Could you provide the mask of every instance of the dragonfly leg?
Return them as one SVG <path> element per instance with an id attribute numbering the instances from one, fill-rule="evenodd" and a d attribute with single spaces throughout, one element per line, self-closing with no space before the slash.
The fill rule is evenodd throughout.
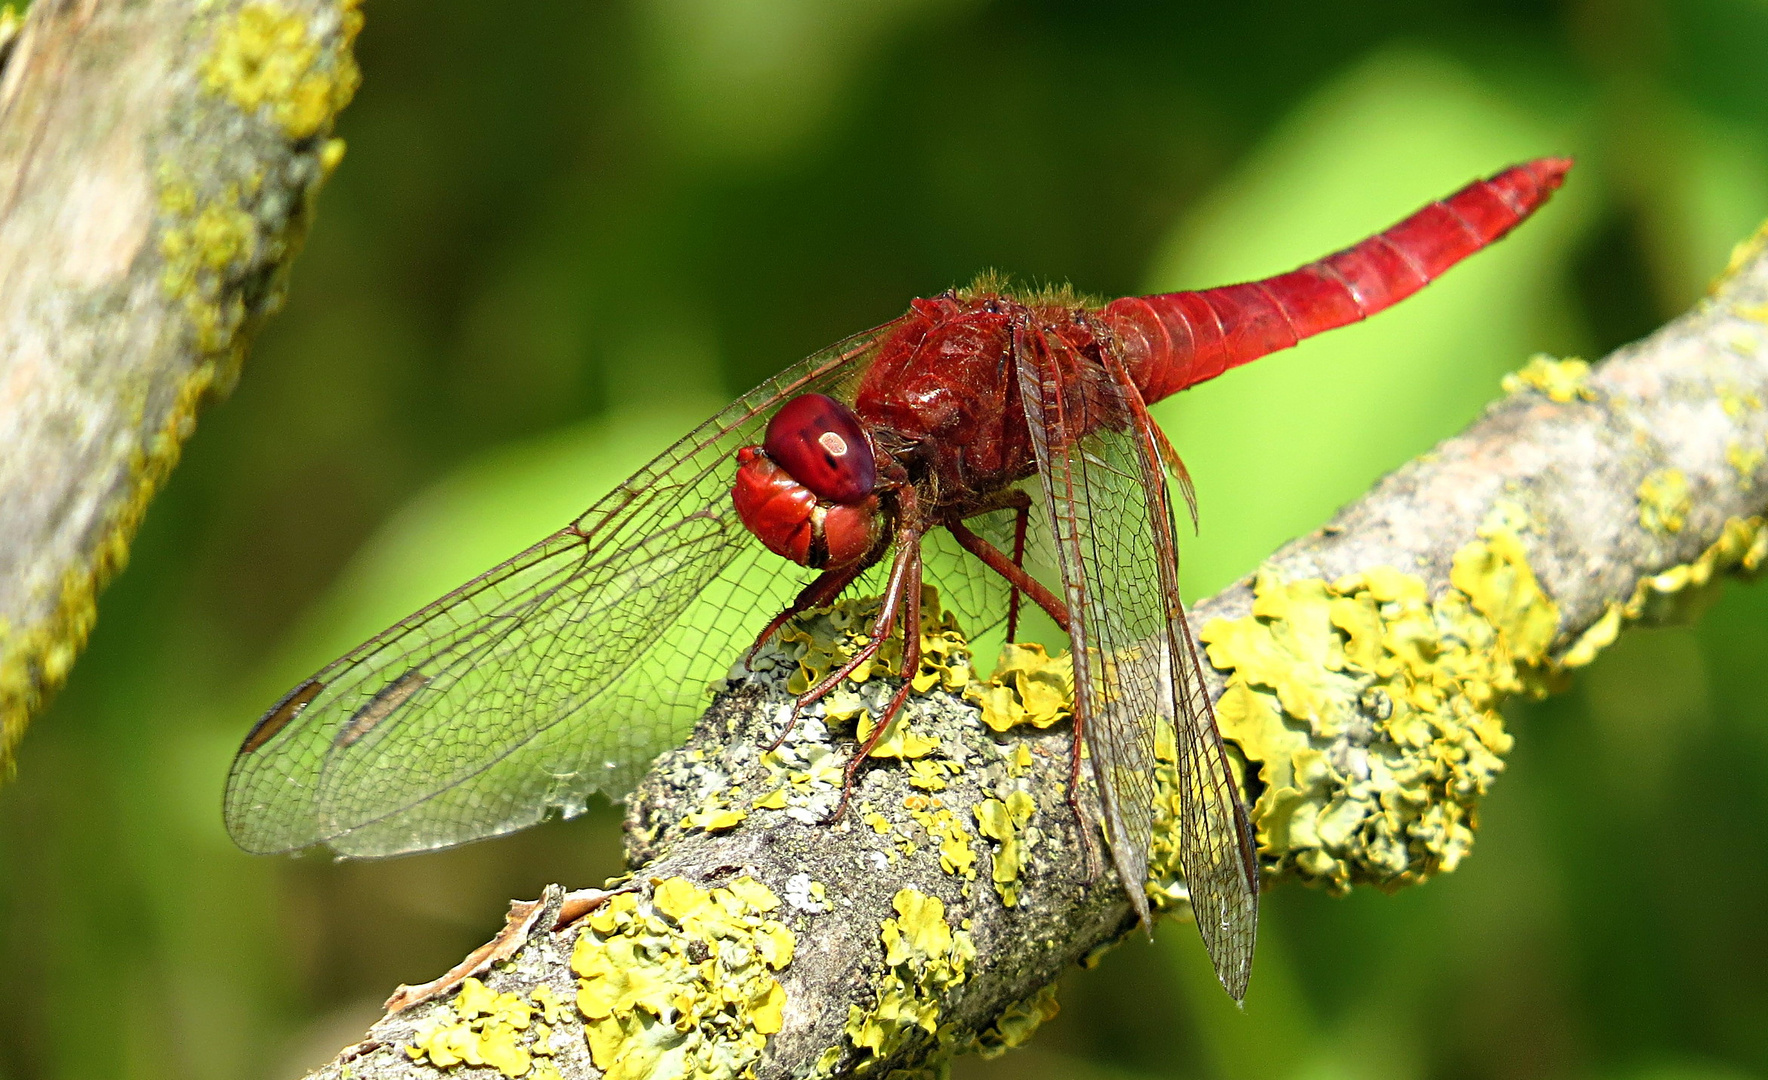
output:
<path id="1" fill-rule="evenodd" d="M 1067 607 L 1046 588 L 987 541 L 972 531 L 959 520 L 947 520 L 944 524 L 960 545 L 1009 582 L 1016 591 L 1023 592 L 1048 613 L 1064 632 L 1070 631 L 1070 617 Z"/>
<path id="2" fill-rule="evenodd" d="M 1086 876 L 1089 881 L 1097 877 L 1104 868 L 1094 841 L 1091 822 L 1080 800 L 1083 738 L 1083 724 L 1079 716 L 1074 716 L 1071 750 L 1071 767 L 1066 801 L 1077 822 L 1085 862 Z"/>
<path id="3" fill-rule="evenodd" d="M 872 731 L 845 768 L 841 800 L 827 823 L 838 821 L 845 813 L 853 788 L 857 772 L 870 755 L 904 704 L 919 670 L 921 646 L 919 630 L 922 576 L 922 564 L 918 551 L 904 583 L 904 648 L 899 674 L 901 683 L 874 724 Z"/>
<path id="4" fill-rule="evenodd" d="M 745 657 L 745 668 L 752 671 L 750 664 L 756 654 L 786 622 L 807 610 L 829 606 L 866 569 L 862 563 L 849 566 L 825 570 L 804 588 L 787 608 L 777 614 L 757 638 Z"/>
<path id="5" fill-rule="evenodd" d="M 777 748 L 795 724 L 802 709 L 824 697 L 851 673 L 878 653 L 894 628 L 903 601 L 904 587 L 911 565 L 919 567 L 920 532 L 911 525 L 905 525 L 899 531 L 896 543 L 897 553 L 885 591 L 880 611 L 873 624 L 872 632 L 867 642 L 848 661 L 830 672 L 819 682 L 797 697 L 784 730 L 770 749 Z M 919 589 L 917 584 L 913 600 L 918 611 Z M 906 523 L 917 516 L 911 513 L 902 515 Z M 912 632 L 918 641 L 918 621 Z"/>
<path id="6" fill-rule="evenodd" d="M 1027 535 L 1031 498 L 1023 491 L 1013 487 L 986 507 L 970 515 L 972 517 L 999 509 L 1013 509 L 1015 513 L 1015 529 L 1012 565 L 1023 568 L 1024 551 Z M 1007 623 L 1006 640 L 1011 643 L 1016 639 L 1022 589 L 1011 583 Z"/>
<path id="7" fill-rule="evenodd" d="M 1070 632 L 1069 611 L 1055 596 L 1023 570 L 1020 564 L 1023 550 L 1016 550 L 1016 558 L 1010 562 L 998 549 L 957 521 L 947 521 L 946 526 L 961 545 L 1002 576 L 1018 591 L 1022 591 L 1047 612 L 1064 632 Z M 1078 714 L 1073 721 L 1071 764 L 1067 800 L 1078 825 L 1085 857 L 1088 879 L 1095 878 L 1103 867 L 1091 833 L 1091 823 L 1081 804 L 1079 793 L 1082 762 L 1083 724 Z M 1021 510 L 1020 529 L 1015 545 L 1018 549 L 1022 537 L 1025 518 Z M 1008 640 L 1013 640 L 1010 629 Z"/>

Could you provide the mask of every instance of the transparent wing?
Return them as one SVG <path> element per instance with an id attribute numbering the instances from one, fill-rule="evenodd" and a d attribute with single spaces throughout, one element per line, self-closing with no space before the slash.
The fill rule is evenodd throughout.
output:
<path id="1" fill-rule="evenodd" d="M 1151 514 L 1163 594 L 1168 600 L 1168 634 L 1172 647 L 1176 762 L 1179 785 L 1179 856 L 1196 922 L 1222 985 L 1236 1001 L 1244 1000 L 1256 944 L 1259 880 L 1255 834 L 1219 733 L 1195 644 L 1179 594 L 1173 509 L 1158 461 L 1166 460 L 1196 521 L 1196 505 L 1188 473 L 1155 424 L 1130 381 L 1112 359 L 1112 367 L 1128 399 L 1145 451 L 1140 457 L 1145 488 L 1156 504 Z"/>
<path id="2" fill-rule="evenodd" d="M 1155 749 L 1159 729 L 1170 724 L 1178 748 L 1181 860 L 1204 941 L 1225 987 L 1237 1000 L 1245 994 L 1256 928 L 1257 883 L 1250 828 L 1229 770 L 1179 601 L 1172 512 L 1156 453 L 1152 424 L 1128 378 L 1108 379 L 1063 345 L 1028 329 L 1015 340 L 1019 381 L 1041 478 L 1072 627 L 1078 718 L 1100 794 L 1102 815 L 1114 863 L 1140 917 L 1149 918 L 1144 890 L 1153 817 Z"/>
<path id="3" fill-rule="evenodd" d="M 777 402 L 811 390 L 848 400 L 888 324 L 821 352 L 754 389 L 666 451 L 564 529 L 405 619 L 327 666 L 268 711 L 244 742 L 230 773 L 224 806 L 229 832 L 247 850 L 275 853 L 324 842 L 343 855 L 378 856 L 443 847 L 523 828 L 553 813 L 578 814 L 592 793 L 623 796 L 655 755 L 685 739 L 716 681 L 801 586 L 800 576 L 751 537 L 736 518 L 729 495 L 736 448 L 758 442 Z"/>
<path id="4" fill-rule="evenodd" d="M 1147 493 L 1142 487 L 1135 436 L 1126 404 L 1102 380 L 1077 376 L 1078 357 L 1029 329 L 1016 342 L 1020 386 L 1043 485 L 1065 600 L 1070 611 L 1079 720 L 1099 789 L 1106 832 L 1115 864 L 1139 913 L 1146 919 L 1145 881 L 1151 832 L 1156 735 L 1159 725 L 1172 723 L 1173 696 L 1162 684 L 1170 648 Z"/>
<path id="5" fill-rule="evenodd" d="M 1237 1002 L 1245 998 L 1256 942 L 1259 882 L 1256 840 L 1249 817 L 1231 774 L 1231 765 L 1220 738 L 1195 648 L 1181 608 L 1176 610 L 1178 712 L 1176 745 L 1178 754 L 1180 859 L 1197 925 L 1222 985 Z"/>
<path id="6" fill-rule="evenodd" d="M 1007 619 L 1010 589 L 1005 580 L 963 549 L 946 529 L 932 529 L 922 538 L 923 580 L 936 587 L 943 607 L 958 614 L 961 627 L 972 642 Z M 1013 546 L 1015 515 L 1012 510 L 999 510 L 968 519 L 966 523 L 973 531 L 1001 550 L 1010 554 Z"/>

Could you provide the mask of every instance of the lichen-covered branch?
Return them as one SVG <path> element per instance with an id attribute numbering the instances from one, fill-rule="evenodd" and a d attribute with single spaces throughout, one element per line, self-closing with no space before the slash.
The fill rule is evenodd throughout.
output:
<path id="1" fill-rule="evenodd" d="M 772 751 L 786 702 L 855 648 L 868 611 L 853 601 L 797 621 L 717 698 L 686 746 L 662 756 L 628 806 L 629 876 L 603 891 L 521 907 L 487 958 L 383 1021 L 320 1076 L 419 1077 L 475 1066 L 513 1077 L 890 1075 L 969 1050 L 993 1053 L 1024 1040 L 1055 1007 L 1050 985 L 1069 964 L 1089 962 L 1134 926 L 1128 901 L 1067 806 L 1070 674 L 1064 659 L 1010 646 L 990 679 L 977 676 L 961 631 L 927 596 L 922 665 L 908 711 L 860 777 L 849 812 L 832 826 L 846 754 L 891 687 L 889 654 L 859 671 Z M 1728 571 L 1755 572 L 1768 558 L 1768 230 L 1739 251 L 1728 281 L 1694 311 L 1596 367 L 1538 357 L 1505 382 L 1509 392 L 1468 429 L 1390 476 L 1318 532 L 1293 542 L 1194 612 L 1220 717 L 1254 806 L 1267 882 L 1398 888 L 1455 867 L 1473 842 L 1476 808 L 1511 745 L 1496 707 L 1509 695 L 1553 691 L 1630 622 L 1689 614 Z M 1187 910 L 1171 832 L 1177 787 L 1164 754 L 1149 897 L 1163 913 Z"/>
<path id="2" fill-rule="evenodd" d="M 64 679 L 95 619 L 97 594 L 122 565 L 147 503 L 169 474 L 202 406 L 231 389 L 254 329 L 280 304 L 288 267 L 309 225 L 318 189 L 344 152 L 331 127 L 359 83 L 350 48 L 361 23 L 357 0 L 167 1 L 148 4 L 109 0 L 36 0 L 21 26 L 8 9 L 0 84 L 0 771 L 30 717 Z"/>

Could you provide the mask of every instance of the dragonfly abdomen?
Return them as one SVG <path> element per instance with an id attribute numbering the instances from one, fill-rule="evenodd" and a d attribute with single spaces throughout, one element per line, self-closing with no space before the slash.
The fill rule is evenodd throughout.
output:
<path id="1" fill-rule="evenodd" d="M 1147 401 L 1158 400 L 1269 353 L 1294 346 L 1304 338 L 1366 318 L 1415 293 L 1465 257 L 1498 240 L 1545 203 L 1573 164 L 1568 158 L 1544 158 L 1513 167 L 1430 204 L 1389 229 L 1299 269 L 1259 281 L 1201 290 L 1119 299 L 1101 312 L 1117 339 L 1125 365 Z"/>

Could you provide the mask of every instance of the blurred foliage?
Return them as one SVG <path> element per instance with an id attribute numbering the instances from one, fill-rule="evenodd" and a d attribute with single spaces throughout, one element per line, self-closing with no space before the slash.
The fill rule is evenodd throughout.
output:
<path id="1" fill-rule="evenodd" d="M 619 868 L 615 811 L 435 856 L 362 864 L 243 856 L 221 831 L 218 795 L 232 749 L 264 704 L 337 651 L 563 521 L 728 397 L 794 359 L 991 266 L 1112 295 L 1272 273 L 1357 239 L 1425 201 L 1525 155 L 1574 152 L 1581 165 L 1541 219 L 1402 307 L 1183 396 L 1160 411 L 1199 482 L 1204 532 L 1186 545 L 1187 593 L 1204 596 L 1471 417 L 1531 351 L 1600 355 L 1685 308 L 1768 208 L 1768 8 L 1761 0 L 1267 0 L 1214 4 L 944 0 L 651 0 L 524 7 L 375 0 L 360 49 L 367 82 L 341 124 L 351 150 L 328 191 L 287 308 L 262 339 L 231 402 L 209 414 L 143 531 L 72 682 L 24 743 L 18 782 L 0 791 L 0 1078 L 254 1080 L 294 1076 L 354 1039 L 394 983 L 432 978 L 498 925 L 504 902 L 554 880 L 590 884 Z M 1268 898 L 1254 987 L 1241 1014 L 1218 992 L 1192 932 L 1129 943 L 1063 987 L 1063 1014 L 1027 1047 L 996 1062 L 960 1061 L 959 1076 L 1717 1079 L 1768 1074 L 1768 592 L 1734 588 L 1697 629 L 1633 633 L 1559 698 L 1512 712 L 1519 742 L 1464 869 L 1397 897 L 1278 890 Z"/>

